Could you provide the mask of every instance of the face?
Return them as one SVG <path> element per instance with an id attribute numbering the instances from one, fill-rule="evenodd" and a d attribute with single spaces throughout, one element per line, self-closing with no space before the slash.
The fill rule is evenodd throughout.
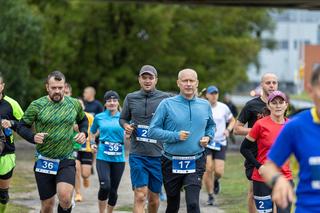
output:
<path id="1" fill-rule="evenodd" d="M 2 94 L 5 86 L 5 83 L 4 83 L 2 78 L 0 78 L 0 94 Z"/>
<path id="2" fill-rule="evenodd" d="M 154 90 L 157 83 L 157 77 L 156 77 L 153 75 L 146 73 L 141 75 L 140 75 L 138 79 L 139 79 L 139 83 L 142 89 L 147 92 L 150 91 Z"/>
<path id="3" fill-rule="evenodd" d="M 206 97 L 210 103 L 211 104 L 216 104 L 218 100 L 219 96 L 219 93 L 208 93 L 207 92 Z"/>
<path id="4" fill-rule="evenodd" d="M 180 89 L 180 93 L 187 98 L 191 98 L 196 94 L 198 86 L 198 82 L 196 73 L 192 70 L 189 70 L 189 69 L 180 72 L 177 82 L 177 84 Z"/>
<path id="5" fill-rule="evenodd" d="M 273 99 L 273 100 L 268 103 L 268 107 L 271 113 L 271 115 L 278 116 L 276 117 L 284 116 L 286 110 L 288 106 L 288 104 L 284 99 L 280 97 L 277 97 Z"/>
<path id="6" fill-rule="evenodd" d="M 118 109 L 119 104 L 118 99 L 116 99 L 110 98 L 112 99 L 108 99 L 105 103 L 105 107 L 110 111 L 117 111 Z"/>
<path id="7" fill-rule="evenodd" d="M 63 99 L 65 86 L 65 81 L 63 80 L 58 81 L 53 78 L 55 77 L 51 77 L 46 85 L 46 88 L 50 99 L 55 102 L 59 102 Z"/>
<path id="8" fill-rule="evenodd" d="M 261 87 L 264 94 L 264 95 L 269 96 L 270 93 L 278 89 L 278 82 L 277 77 L 273 74 L 266 74 L 263 78 L 261 83 Z"/>
<path id="9" fill-rule="evenodd" d="M 88 88 L 86 88 L 83 93 L 83 99 L 86 101 L 90 101 L 94 99 L 95 93 L 93 90 L 94 89 Z"/>
<path id="10" fill-rule="evenodd" d="M 69 87 L 65 87 L 64 94 L 66 96 L 71 96 L 72 95 L 71 91 Z"/>

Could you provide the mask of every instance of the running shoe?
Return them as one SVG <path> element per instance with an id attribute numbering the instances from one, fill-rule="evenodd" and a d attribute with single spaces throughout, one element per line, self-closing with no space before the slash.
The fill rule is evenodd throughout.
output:
<path id="1" fill-rule="evenodd" d="M 77 202 L 81 202 L 82 200 L 82 195 L 79 193 L 78 192 L 75 196 L 75 199 L 73 199 Z"/>
<path id="2" fill-rule="evenodd" d="M 209 193 L 208 198 L 207 205 L 209 205 L 213 206 L 214 204 L 214 198 L 211 193 L 210 195 Z"/>

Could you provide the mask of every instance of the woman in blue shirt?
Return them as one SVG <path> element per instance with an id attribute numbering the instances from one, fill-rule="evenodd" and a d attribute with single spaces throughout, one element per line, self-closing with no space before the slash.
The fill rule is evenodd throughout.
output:
<path id="1" fill-rule="evenodd" d="M 119 110 L 119 95 L 114 91 L 110 90 L 105 93 L 104 97 L 106 110 L 103 112 L 96 115 L 91 128 L 91 133 L 95 134 L 98 129 L 100 134 L 99 139 L 99 144 L 97 150 L 97 157 L 96 166 L 99 179 L 100 187 L 98 194 L 99 208 L 100 213 L 105 212 L 107 205 L 107 199 L 108 201 L 107 213 L 112 213 L 117 200 L 117 191 L 125 166 L 124 131 L 119 124 L 120 113 Z"/>

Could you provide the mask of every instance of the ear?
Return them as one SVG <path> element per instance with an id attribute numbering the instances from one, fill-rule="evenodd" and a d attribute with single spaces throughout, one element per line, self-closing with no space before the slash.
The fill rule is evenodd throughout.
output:
<path id="1" fill-rule="evenodd" d="M 46 84 L 46 91 L 49 92 L 49 86 L 46 82 L 45 86 Z"/>
<path id="2" fill-rule="evenodd" d="M 179 87 L 179 78 L 176 82 L 178 87 Z"/>

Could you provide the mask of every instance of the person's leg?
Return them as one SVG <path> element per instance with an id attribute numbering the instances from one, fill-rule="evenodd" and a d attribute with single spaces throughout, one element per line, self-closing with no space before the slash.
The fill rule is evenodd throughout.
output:
<path id="1" fill-rule="evenodd" d="M 13 169 L 12 168 L 9 172 L 3 175 L 0 175 L 0 213 L 1 213 L 5 212 L 6 206 L 7 208 L 7 204 L 9 201 L 9 189 L 11 178 L 13 173 Z"/>
<path id="2" fill-rule="evenodd" d="M 163 156 L 161 158 L 162 170 L 163 182 L 164 186 L 167 196 L 167 204 L 166 213 L 177 213 L 179 212 L 180 202 L 180 191 L 182 187 L 183 175 L 179 174 L 176 174 L 172 173 L 172 161 Z"/>
<path id="3" fill-rule="evenodd" d="M 215 159 L 214 162 L 214 186 L 213 190 L 215 194 L 218 194 L 220 191 L 220 184 L 219 179 L 223 176 L 224 172 L 224 169 L 225 161 L 220 159 Z"/>
<path id="4" fill-rule="evenodd" d="M 100 188 L 99 187 L 98 198 L 99 212 L 102 213 L 104 213 L 106 209 L 107 205 L 107 201 L 105 201 L 109 198 L 110 186 L 111 184 L 110 179 L 111 163 L 109 162 L 97 159 L 96 162 L 96 167 L 98 175 Z"/>
<path id="5" fill-rule="evenodd" d="M 186 197 L 185 196 L 187 207 L 187 212 L 190 213 L 200 213 L 199 198 L 200 191 L 201 187 L 197 185 L 189 185 L 185 187 L 185 191 Z"/>
<path id="6" fill-rule="evenodd" d="M 256 210 L 253 192 L 253 186 L 252 181 L 249 181 L 249 185 L 247 197 L 248 205 L 248 212 L 251 213 L 256 213 Z"/>
<path id="7" fill-rule="evenodd" d="M 64 160 L 60 161 L 59 169 L 57 175 L 56 180 L 57 186 L 56 184 L 58 199 L 59 199 L 58 212 L 71 212 L 72 208 L 72 196 L 74 191 L 75 181 L 76 171 L 75 164 L 75 160 L 71 160 L 67 159 L 68 160 Z"/>
<path id="8" fill-rule="evenodd" d="M 112 213 L 113 209 L 117 202 L 118 195 L 117 193 L 120 182 L 125 168 L 125 164 L 124 162 L 121 162 L 117 163 L 112 163 L 111 165 L 111 169 L 110 173 L 111 177 L 111 186 L 108 203 L 108 213 Z"/>
<path id="9" fill-rule="evenodd" d="M 209 150 L 206 159 L 206 170 L 203 177 L 205 186 L 208 194 L 208 199 L 207 204 L 209 205 L 213 205 L 214 201 L 213 192 L 213 174 L 214 166 L 212 158 L 211 150 Z"/>
<path id="10" fill-rule="evenodd" d="M 134 213 L 138 213 L 143 212 L 146 200 L 147 200 L 148 186 L 149 179 L 148 178 L 148 173 L 146 169 L 145 171 L 144 165 L 145 157 L 137 155 L 130 154 L 129 156 L 130 174 L 131 179 L 132 187 L 134 191 L 134 207 L 133 211 Z"/>
<path id="11" fill-rule="evenodd" d="M 272 191 L 264 182 L 257 181 L 253 181 L 252 186 L 253 184 L 253 190 L 255 205 L 258 212 L 275 212 L 273 207 L 273 203 L 271 199 L 271 195 Z"/>
<path id="12" fill-rule="evenodd" d="M 160 204 L 160 200 L 159 195 L 161 191 L 162 183 L 163 177 L 162 179 L 161 164 L 161 158 L 159 157 L 148 157 L 148 162 L 147 160 L 144 166 L 145 166 L 145 168 L 148 172 L 149 179 L 148 186 L 149 191 L 148 192 L 148 212 L 151 213 L 156 213 L 158 210 Z"/>
<path id="13" fill-rule="evenodd" d="M 81 164 L 80 160 L 77 159 L 76 162 L 76 171 L 75 188 L 75 193 L 76 193 L 75 197 L 75 201 L 77 202 L 81 202 L 82 201 L 81 190 L 80 192 L 81 184 Z"/>
<path id="14" fill-rule="evenodd" d="M 93 153 L 89 152 L 83 152 L 82 151 L 83 155 L 81 162 L 81 175 L 83 179 L 83 186 L 86 188 L 88 188 L 90 184 L 89 178 L 91 174 L 92 167 L 93 161 Z"/>

